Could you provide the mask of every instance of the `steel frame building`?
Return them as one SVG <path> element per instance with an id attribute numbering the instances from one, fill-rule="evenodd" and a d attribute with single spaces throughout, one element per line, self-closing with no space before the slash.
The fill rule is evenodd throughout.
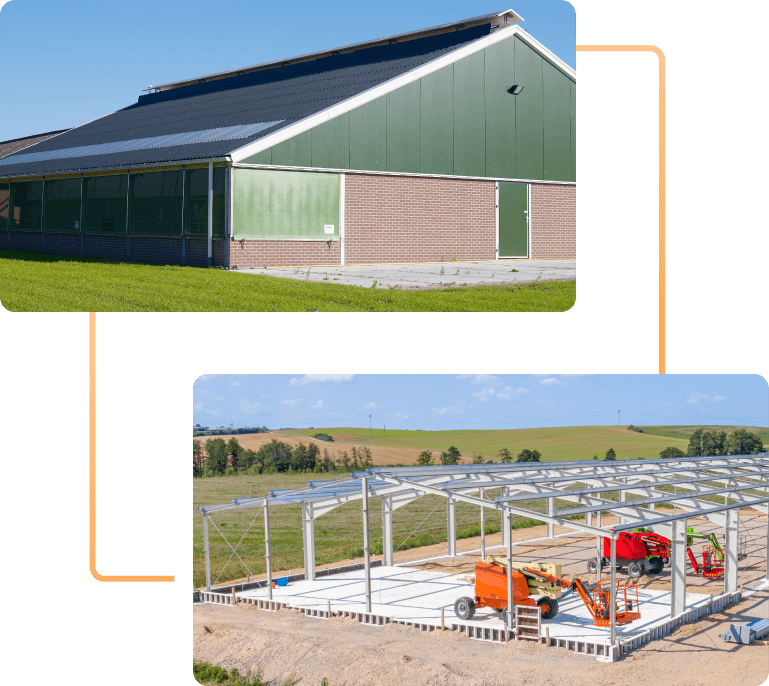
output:
<path id="1" fill-rule="evenodd" d="M 689 518 L 702 517 L 725 529 L 725 558 L 724 593 L 737 591 L 738 574 L 739 508 L 749 508 L 769 516 L 769 454 L 676 458 L 611 462 L 581 461 L 389 468 L 377 468 L 351 473 L 348 480 L 310 482 L 307 488 L 270 492 L 267 497 L 239 498 L 225 504 L 199 507 L 203 520 L 207 590 L 211 591 L 211 577 L 208 526 L 211 515 L 228 510 L 261 507 L 264 511 L 268 598 L 272 600 L 269 510 L 273 506 L 301 504 L 302 510 L 305 579 L 315 580 L 314 520 L 350 501 L 362 500 L 366 610 L 371 612 L 369 497 L 382 498 L 383 565 L 393 565 L 393 511 L 427 494 L 447 498 L 448 556 L 456 555 L 455 503 L 464 502 L 480 507 L 481 555 L 485 556 L 485 523 L 486 509 L 501 513 L 503 538 L 508 561 L 512 560 L 511 516 L 520 515 L 546 523 L 550 539 L 557 525 L 597 536 L 599 579 L 602 536 L 611 538 L 611 589 L 616 592 L 616 543 L 619 533 L 642 526 L 671 539 L 671 618 L 685 611 L 686 585 L 686 523 Z M 516 505 L 518 501 L 547 500 L 547 514 Z M 674 503 L 680 514 L 667 515 L 654 511 L 656 503 Z M 620 516 L 619 526 L 602 527 L 601 518 L 603 511 Z M 614 644 L 616 633 L 614 594 L 612 594 L 610 640 Z M 579 507 L 555 510 L 555 499 L 573 502 Z M 485 490 L 500 488 L 502 495 L 491 500 L 486 497 Z M 723 505 L 702 498 L 716 495 L 724 497 Z M 512 599 L 512 579 L 508 565 L 508 598 Z M 618 502 L 605 497 L 608 491 L 620 493 Z M 663 486 L 676 486 L 676 494 L 659 490 Z M 565 517 L 585 514 L 585 523 Z M 767 567 L 769 571 L 769 530 L 767 526 Z M 510 599 L 509 616 L 514 616 Z"/>

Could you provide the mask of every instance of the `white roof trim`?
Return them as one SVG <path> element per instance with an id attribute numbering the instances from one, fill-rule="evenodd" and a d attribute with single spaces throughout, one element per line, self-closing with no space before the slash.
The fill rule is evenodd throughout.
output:
<path id="1" fill-rule="evenodd" d="M 576 72 L 525 31 L 514 25 L 510 25 L 499 29 L 493 33 L 450 53 L 335 105 L 299 121 L 274 133 L 246 145 L 230 153 L 233 162 L 239 162 L 347 112 L 359 107 L 401 87 L 407 85 L 494 44 L 517 35 L 524 41 L 540 52 L 549 60 L 570 77 L 576 80 Z"/>

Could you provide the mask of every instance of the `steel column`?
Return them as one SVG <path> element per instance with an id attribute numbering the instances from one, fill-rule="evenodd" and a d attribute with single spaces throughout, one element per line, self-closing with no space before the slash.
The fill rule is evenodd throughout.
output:
<path id="1" fill-rule="evenodd" d="M 208 523 L 208 515 L 204 512 L 203 515 L 204 548 L 205 560 L 206 584 L 206 588 L 210 593 L 211 587 L 210 558 Z"/>
<path id="2" fill-rule="evenodd" d="M 512 547 L 511 524 L 510 514 L 506 509 L 503 513 L 503 529 L 506 533 L 505 537 L 505 541 L 507 556 L 507 567 L 506 574 L 508 602 L 507 613 L 508 619 L 507 628 L 510 629 L 514 626 L 513 613 L 513 595 L 512 572 Z"/>
<path id="3" fill-rule="evenodd" d="M 314 538 L 314 519 L 312 503 L 302 503 L 302 518 L 303 534 L 305 579 L 310 580 L 315 580 L 315 561 Z"/>
<path id="4" fill-rule="evenodd" d="M 547 503 L 547 510 L 548 516 L 553 516 L 554 510 L 554 498 L 548 498 Z M 551 539 L 554 538 L 554 524 L 548 521 L 547 526 L 547 537 Z"/>
<path id="5" fill-rule="evenodd" d="M 366 605 L 366 612 L 371 614 L 371 584 L 370 561 L 369 521 L 368 500 L 368 478 L 364 476 L 361 480 L 362 484 L 362 504 L 363 518 L 364 540 L 364 565 L 365 583 Z"/>
<path id="6" fill-rule="evenodd" d="M 502 513 L 502 542 L 505 547 L 511 546 L 511 513 L 505 509 Z M 501 492 L 505 495 L 508 489 L 504 487 Z"/>
<path id="7" fill-rule="evenodd" d="M 609 597 L 610 611 L 610 644 L 614 645 L 616 638 L 616 534 L 612 532 L 610 550 L 610 593 Z"/>
<path id="8" fill-rule="evenodd" d="M 724 554 L 725 560 L 724 589 L 725 593 L 733 592 L 737 590 L 738 569 L 738 542 L 739 510 L 735 509 L 726 511 L 727 522 L 726 525 Z"/>
<path id="9" fill-rule="evenodd" d="M 671 605 L 670 616 L 674 617 L 684 612 L 686 603 L 686 550 L 687 546 L 686 525 L 686 519 L 672 521 L 671 556 Z"/>
<path id="10" fill-rule="evenodd" d="M 212 267 L 212 251 L 213 229 L 213 164 L 209 162 L 208 169 L 208 202 L 207 233 L 207 266 Z"/>
<path id="11" fill-rule="evenodd" d="M 268 597 L 271 601 L 273 596 L 272 591 L 272 579 L 271 556 L 270 534 L 268 501 L 265 500 L 264 509 L 265 539 L 265 547 L 266 553 L 265 558 L 266 564 Z"/>
<path id="12" fill-rule="evenodd" d="M 393 515 L 392 500 L 392 496 L 382 496 L 382 525 L 383 547 L 383 566 L 392 566 L 394 562 L 392 517 Z"/>
<path id="13" fill-rule="evenodd" d="M 450 495 L 447 499 L 447 530 L 448 536 L 448 556 L 456 556 L 456 527 L 455 506 L 455 502 Z"/>
<path id="14" fill-rule="evenodd" d="M 626 500 L 626 493 L 624 490 L 620 490 L 619 497 L 620 502 L 625 502 Z M 621 513 L 620 515 L 620 525 L 624 525 L 626 523 L 626 519 Z"/>
<path id="15" fill-rule="evenodd" d="M 481 538 L 481 560 L 485 559 L 485 507 L 480 507 L 480 516 Z M 479 489 L 479 497 L 484 499 L 485 495 L 484 489 Z M 767 546 L 768 550 L 769 552 L 769 546 Z M 767 567 L 769 570 L 769 565 Z"/>

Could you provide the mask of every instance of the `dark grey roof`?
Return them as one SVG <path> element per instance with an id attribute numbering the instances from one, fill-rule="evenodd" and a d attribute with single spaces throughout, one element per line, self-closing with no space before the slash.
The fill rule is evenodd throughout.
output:
<path id="1" fill-rule="evenodd" d="M 23 149 L 64 132 L 66 129 L 27 136 L 20 138 L 0 141 L 0 158 L 10 155 Z"/>
<path id="2" fill-rule="evenodd" d="M 140 96 L 137 103 L 0 160 L 0 176 L 51 174 L 148 164 L 221 157 L 251 142 L 432 61 L 490 33 L 491 23 L 390 45 L 384 45 L 300 63 Z M 247 137 L 147 148 L 146 139 L 155 137 L 256 124 L 279 122 Z M 120 151 L 87 155 L 92 146 L 120 142 Z M 140 149 L 126 150 L 132 140 Z"/>
<path id="3" fill-rule="evenodd" d="M 489 24 L 493 27 L 503 23 L 514 24 L 523 19 L 512 10 L 506 10 L 476 17 L 426 28 L 326 50 L 242 68 L 149 87 L 145 90 L 164 90 L 243 74 L 253 71 L 291 65 L 301 62 L 363 49 L 396 43 L 447 32 L 460 30 L 483 24 Z"/>

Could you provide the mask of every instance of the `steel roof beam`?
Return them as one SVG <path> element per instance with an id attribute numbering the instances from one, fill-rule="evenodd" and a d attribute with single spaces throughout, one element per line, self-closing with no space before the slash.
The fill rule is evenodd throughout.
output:
<path id="1" fill-rule="evenodd" d="M 637 505 L 645 505 L 678 500 L 697 502 L 691 498 L 691 494 L 667 494 L 664 496 L 651 498 L 637 499 L 623 502 L 627 503 L 637 503 Z M 556 514 L 563 515 L 567 515 L 586 514 L 598 510 L 605 510 L 605 507 L 594 507 L 586 507 L 558 510 Z M 742 487 L 730 487 L 698 492 L 698 495 L 715 495 L 743 490 Z M 696 508 L 700 510 L 706 508 Z"/>
<path id="2" fill-rule="evenodd" d="M 637 484 L 632 484 L 632 488 L 628 488 L 628 485 L 616 484 L 589 488 L 564 490 L 559 492 L 570 495 L 582 495 L 621 490 L 655 490 L 653 486 L 691 484 L 696 482 L 713 481 L 735 481 L 735 477 L 714 477 L 711 475 L 703 477 L 666 480 L 643 481 Z M 530 494 L 517 494 L 497 498 L 495 502 L 513 502 L 533 499 Z M 765 488 L 757 484 L 746 484 L 741 488 L 752 489 Z M 595 479 L 585 479 L 585 483 Z M 761 474 L 769 474 L 769 472 L 761 472 Z M 537 496 L 542 498 L 553 496 Z"/>
<path id="3" fill-rule="evenodd" d="M 644 522 L 644 525 L 654 525 L 667 523 L 678 520 L 691 518 L 693 516 L 703 516 L 735 509 L 741 505 L 731 504 L 711 507 L 694 514 L 690 513 L 685 513 L 674 515 L 664 515 L 655 519 Z M 637 527 L 637 524 L 628 524 L 611 527 L 613 531 L 618 532 L 631 530 Z M 755 504 L 769 504 L 769 497 L 756 500 Z"/>

